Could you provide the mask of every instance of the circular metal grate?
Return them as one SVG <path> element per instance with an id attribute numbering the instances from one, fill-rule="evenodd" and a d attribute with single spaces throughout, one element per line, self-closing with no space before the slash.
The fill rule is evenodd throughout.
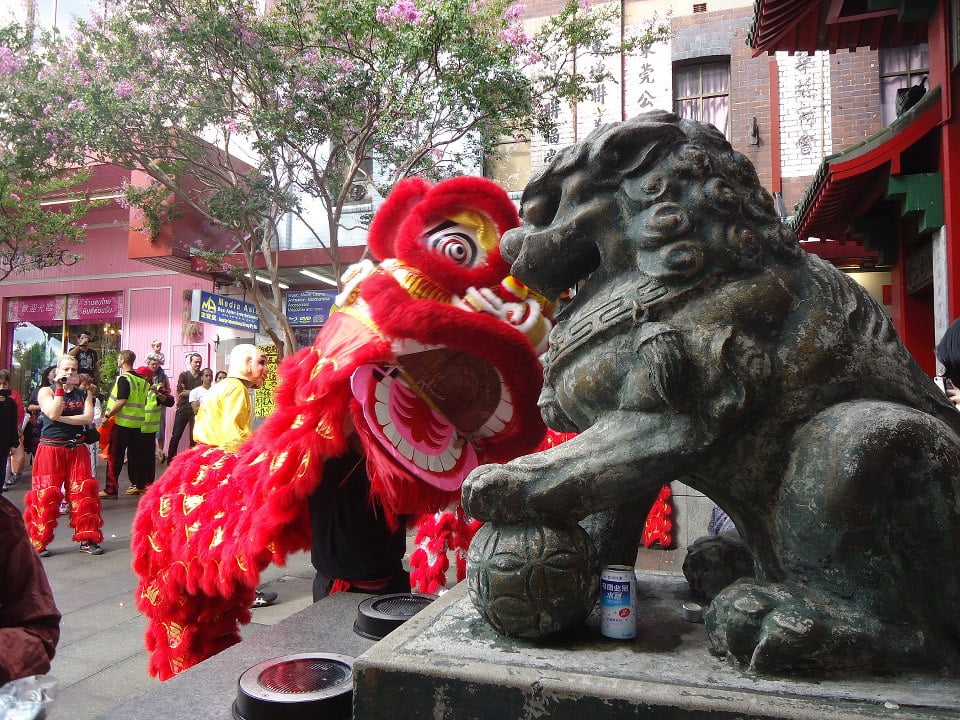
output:
<path id="1" fill-rule="evenodd" d="M 270 666 L 259 675 L 258 681 L 261 686 L 270 691 L 281 693 L 309 693 L 330 688 L 341 684 L 350 677 L 349 668 L 339 663 L 320 658 L 304 658 L 297 660 L 283 662 Z"/>
<path id="2" fill-rule="evenodd" d="M 368 598 L 359 604 L 357 618 L 354 624 L 354 631 L 359 635 L 368 639 L 379 640 L 418 613 L 436 599 L 435 595 L 415 593 L 398 593 Z"/>
<path id="3" fill-rule="evenodd" d="M 378 612 L 388 615 L 408 618 L 413 616 L 433 601 L 432 597 L 421 595 L 411 595 L 396 595 L 386 596 L 372 603 L 372 607 Z"/>
<path id="4" fill-rule="evenodd" d="M 349 718 L 351 710 L 353 671 L 353 658 L 341 655 L 316 653 L 302 653 L 272 659 L 261 663 L 245 671 L 239 679 L 237 698 L 232 707 L 234 720 L 302 720 L 319 717 L 335 719 Z"/>

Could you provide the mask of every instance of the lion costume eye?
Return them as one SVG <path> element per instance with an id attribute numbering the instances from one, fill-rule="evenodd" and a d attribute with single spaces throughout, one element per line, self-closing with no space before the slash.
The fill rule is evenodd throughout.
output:
<path id="1" fill-rule="evenodd" d="M 445 221 L 432 229 L 425 235 L 424 240 L 428 248 L 461 267 L 472 267 L 482 262 L 482 249 L 476 238 L 474 229 L 467 226 L 449 221 Z"/>

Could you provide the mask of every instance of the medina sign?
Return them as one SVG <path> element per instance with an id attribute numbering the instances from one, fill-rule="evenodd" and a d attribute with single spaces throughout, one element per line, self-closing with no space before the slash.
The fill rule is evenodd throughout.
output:
<path id="1" fill-rule="evenodd" d="M 191 320 L 195 322 L 204 322 L 220 326 L 255 332 L 259 331 L 259 322 L 254 304 L 234 298 L 218 295 L 197 289 L 193 289 L 192 293 L 191 312 Z"/>

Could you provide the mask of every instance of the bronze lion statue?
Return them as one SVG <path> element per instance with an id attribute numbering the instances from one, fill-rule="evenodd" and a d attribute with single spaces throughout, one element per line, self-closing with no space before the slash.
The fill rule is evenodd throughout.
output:
<path id="1" fill-rule="evenodd" d="M 659 111 L 596 129 L 586 140 L 562 150 L 522 193 L 522 226 L 504 235 L 502 248 L 515 276 L 550 299 L 573 287 L 577 293 L 562 305 L 546 357 L 541 410 L 550 427 L 581 434 L 547 451 L 475 470 L 463 487 L 463 504 L 475 517 L 503 526 L 584 524 L 597 546 L 600 563 L 632 561 L 645 511 L 661 485 L 680 478 L 718 503 L 735 520 L 753 556 L 756 578 L 735 581 L 712 600 L 705 622 L 714 649 L 761 673 L 818 673 L 851 668 L 888 672 L 909 667 L 960 670 L 960 416 L 907 352 L 880 306 L 855 281 L 801 249 L 793 232 L 782 224 L 752 165 L 712 127 Z"/>

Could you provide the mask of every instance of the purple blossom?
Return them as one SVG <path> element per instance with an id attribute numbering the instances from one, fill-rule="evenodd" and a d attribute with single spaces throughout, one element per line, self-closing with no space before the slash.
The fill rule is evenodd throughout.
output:
<path id="1" fill-rule="evenodd" d="M 231 117 L 224 120 L 224 125 L 227 130 L 231 133 L 235 133 L 238 124 L 236 118 Z"/>
<path id="2" fill-rule="evenodd" d="M 73 100 L 67 105 L 67 109 L 71 111 L 83 112 L 87 110 L 86 104 L 81 100 Z"/>
<path id="3" fill-rule="evenodd" d="M 423 15 L 412 0 L 396 0 L 388 9 L 378 7 L 376 11 L 376 17 L 377 21 L 388 25 L 397 25 L 404 22 L 415 26 L 419 24 Z"/>
<path id="4" fill-rule="evenodd" d="M 578 0 L 579 8 L 584 11 L 588 11 L 592 8 L 594 0 Z"/>
<path id="5" fill-rule="evenodd" d="M 127 98 L 133 95 L 135 89 L 132 83 L 126 80 L 121 80 L 114 86 L 114 94 L 119 98 Z"/>
<path id="6" fill-rule="evenodd" d="M 355 69 L 355 65 L 347 58 L 341 56 L 337 56 L 333 58 L 333 62 L 342 70 L 345 72 L 353 72 Z"/>
<path id="7" fill-rule="evenodd" d="M 523 27 L 519 25 L 513 25 L 501 30 L 498 34 L 500 39 L 516 49 L 520 49 L 525 47 L 530 43 L 530 39 Z"/>
<path id="8" fill-rule="evenodd" d="M 13 50 L 5 46 L 0 46 L 0 76 L 7 77 L 18 71 L 23 64 L 15 55 Z"/>
<path id="9" fill-rule="evenodd" d="M 526 12 L 526 6 L 520 3 L 516 3 L 507 7 L 502 17 L 509 22 L 513 22 L 521 19 Z"/>

